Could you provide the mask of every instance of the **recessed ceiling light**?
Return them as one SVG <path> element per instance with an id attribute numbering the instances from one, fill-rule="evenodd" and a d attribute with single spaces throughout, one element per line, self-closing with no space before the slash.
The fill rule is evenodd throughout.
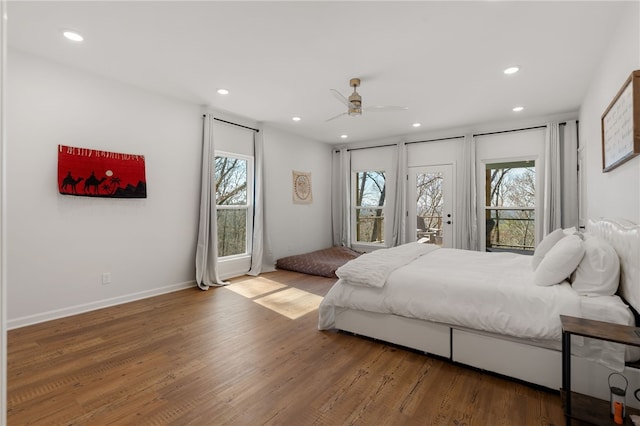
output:
<path id="1" fill-rule="evenodd" d="M 343 139 L 349 138 L 348 137 L 348 135 L 344 134 L 343 133 L 340 137 Z"/>
<path id="2" fill-rule="evenodd" d="M 77 42 L 80 42 L 84 40 L 83 36 L 76 32 L 65 30 L 67 31 L 63 31 L 63 36 L 69 40 Z"/>
<path id="3" fill-rule="evenodd" d="M 514 66 L 506 68 L 503 72 L 505 72 L 503 73 L 509 75 L 517 73 L 519 71 L 519 67 L 515 66 Z"/>
<path id="4" fill-rule="evenodd" d="M 412 126 L 416 128 L 420 127 L 421 125 L 421 123 L 413 123 Z"/>
<path id="5" fill-rule="evenodd" d="M 512 107 L 512 111 L 517 112 L 519 112 L 523 110 L 525 108 L 522 106 L 517 106 L 513 108 Z"/>
<path id="6" fill-rule="evenodd" d="M 297 122 L 298 121 L 302 120 L 300 119 L 302 118 L 298 116 L 294 116 L 293 118 L 292 116 L 292 120 Z"/>
<path id="7" fill-rule="evenodd" d="M 226 89 L 220 88 L 222 89 L 218 89 L 217 92 L 218 94 L 225 95 L 229 94 L 229 91 Z"/>

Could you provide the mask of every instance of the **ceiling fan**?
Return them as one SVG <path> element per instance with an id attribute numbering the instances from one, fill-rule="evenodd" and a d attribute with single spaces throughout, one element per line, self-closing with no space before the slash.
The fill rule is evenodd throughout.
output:
<path id="1" fill-rule="evenodd" d="M 338 91 L 334 89 L 330 89 L 331 91 L 338 100 L 347 106 L 348 111 L 337 115 L 326 120 L 326 122 L 336 119 L 344 115 L 355 116 L 361 116 L 363 111 L 370 112 L 376 112 L 396 111 L 407 110 L 407 107 L 395 106 L 383 106 L 379 105 L 362 108 L 362 98 L 356 89 L 359 87 L 361 82 L 359 78 L 352 78 L 350 81 L 350 86 L 353 87 L 353 93 L 347 98 Z"/>

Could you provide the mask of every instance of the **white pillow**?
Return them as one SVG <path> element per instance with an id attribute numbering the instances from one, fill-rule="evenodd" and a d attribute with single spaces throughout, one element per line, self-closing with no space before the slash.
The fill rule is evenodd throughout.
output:
<path id="1" fill-rule="evenodd" d="M 534 271 L 535 271 L 545 256 L 551 249 L 554 245 L 567 236 L 564 231 L 560 227 L 544 237 L 542 241 L 538 245 L 535 250 L 532 260 L 532 266 Z"/>
<path id="2" fill-rule="evenodd" d="M 563 238 L 552 247 L 544 257 L 536 270 L 534 274 L 534 284 L 541 286 L 549 286 L 558 284 L 569 277 L 576 268 L 582 259 L 585 253 L 584 243 L 580 237 L 575 235 L 571 235 Z"/>
<path id="3" fill-rule="evenodd" d="M 576 227 L 570 227 L 572 228 L 567 228 L 563 229 L 563 231 L 565 234 L 566 235 L 577 235 L 583 239 L 584 241 L 584 232 L 583 232 Z"/>
<path id="4" fill-rule="evenodd" d="M 618 287 L 620 275 L 620 264 L 619 257 L 614 248 L 603 239 L 593 236 L 587 236 L 584 242 L 585 250 L 585 254 L 576 271 L 572 286 L 580 295 L 589 296 L 610 296 L 615 294 Z"/>
<path id="5" fill-rule="evenodd" d="M 567 228 L 563 229 L 563 232 L 567 235 L 573 235 L 579 232 L 577 228 L 575 227 L 569 227 L 571 228 Z"/>

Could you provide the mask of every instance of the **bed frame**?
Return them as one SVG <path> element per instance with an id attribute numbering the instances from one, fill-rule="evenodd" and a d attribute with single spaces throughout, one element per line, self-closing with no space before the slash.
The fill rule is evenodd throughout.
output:
<path id="1" fill-rule="evenodd" d="M 559 341 L 556 348 L 551 348 L 529 341 L 464 328 L 456 326 L 387 314 L 382 314 L 348 309 L 335 312 L 335 325 L 337 329 L 399 345 L 443 357 L 459 363 L 496 373 L 555 390 L 560 389 L 562 376 L 562 359 Z M 606 240 L 616 249 L 621 261 L 621 277 L 619 293 L 637 312 L 640 308 L 640 226 L 624 220 L 603 219 L 595 221 L 589 220 L 587 231 Z M 572 356 L 572 390 L 606 400 L 610 397 L 607 378 L 612 371 L 603 365 L 580 357 Z M 632 395 L 633 391 L 640 387 L 640 369 L 626 365 L 623 373 L 629 381 L 627 404 L 640 409 L 640 403 Z"/>

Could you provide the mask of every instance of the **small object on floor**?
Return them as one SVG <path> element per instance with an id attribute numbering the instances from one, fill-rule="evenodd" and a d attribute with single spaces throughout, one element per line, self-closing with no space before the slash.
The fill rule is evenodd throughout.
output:
<path id="1" fill-rule="evenodd" d="M 629 416 L 634 426 L 640 426 L 640 416 L 636 415 L 631 415 Z"/>
<path id="2" fill-rule="evenodd" d="M 623 424 L 623 407 L 622 403 L 618 402 L 614 402 L 614 422 L 617 424 Z"/>

